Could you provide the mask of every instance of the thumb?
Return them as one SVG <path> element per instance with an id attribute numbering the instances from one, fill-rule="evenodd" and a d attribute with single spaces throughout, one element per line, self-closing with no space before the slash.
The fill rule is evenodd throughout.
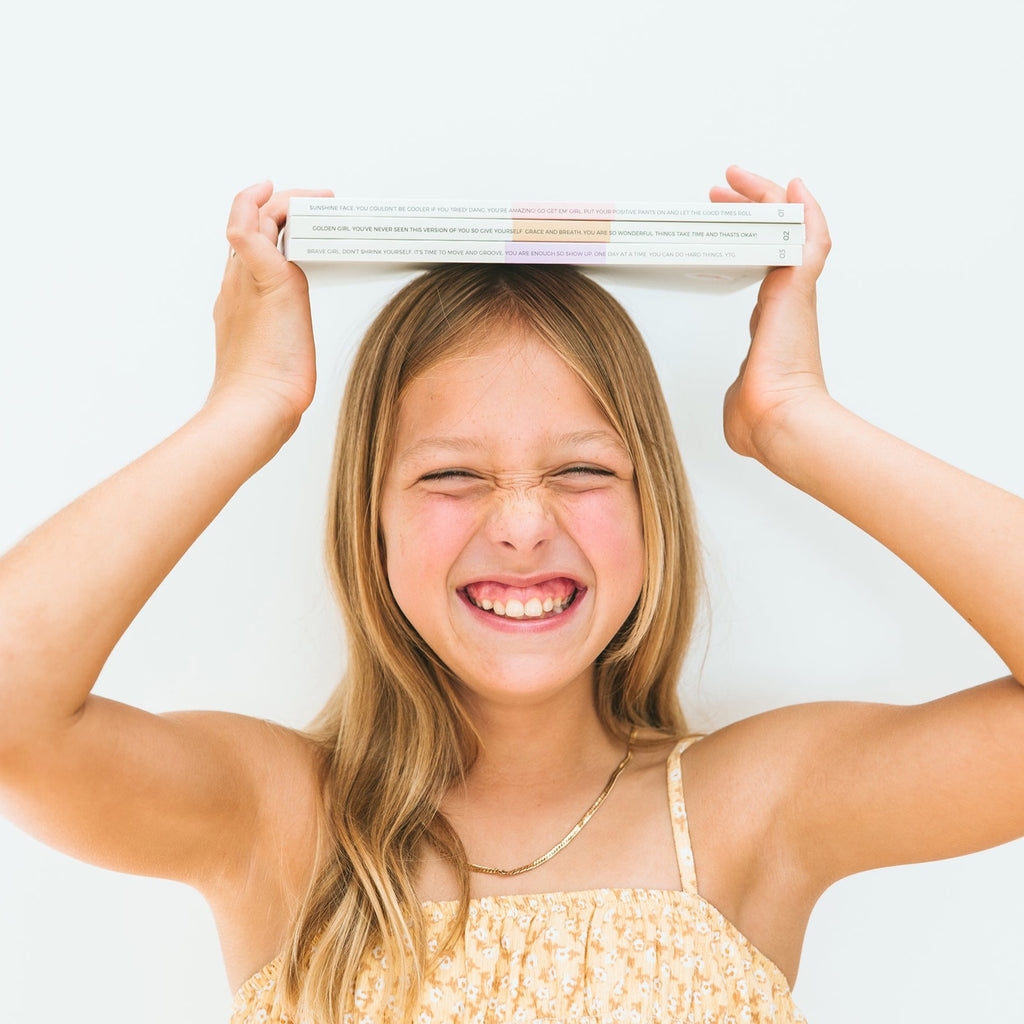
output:
<path id="1" fill-rule="evenodd" d="M 806 239 L 803 249 L 803 262 L 796 276 L 809 278 L 807 282 L 811 287 L 822 271 L 827 256 L 831 248 L 831 240 L 826 220 L 819 204 L 800 178 L 792 180 L 787 187 L 786 202 L 803 204 Z"/>

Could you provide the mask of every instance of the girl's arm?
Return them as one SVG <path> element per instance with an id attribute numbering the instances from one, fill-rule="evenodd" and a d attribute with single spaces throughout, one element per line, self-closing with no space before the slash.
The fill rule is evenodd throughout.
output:
<path id="1" fill-rule="evenodd" d="M 751 322 L 752 346 L 725 403 L 725 433 L 731 448 L 751 457 L 874 536 L 930 583 L 991 645 L 1017 679 L 1024 680 L 1024 501 L 954 468 L 871 426 L 835 402 L 825 388 L 818 351 L 815 285 L 831 243 L 821 211 L 800 180 L 784 188 L 733 167 L 728 173 L 730 188 L 712 190 L 713 199 L 804 202 L 808 236 L 803 267 L 774 269 L 764 280 Z M 805 705 L 762 716 L 723 731 L 720 751 L 765 765 L 767 784 L 756 799 L 772 808 L 773 828 L 786 834 L 783 845 L 799 850 L 807 886 L 818 891 L 845 874 L 882 865 L 948 857 L 997 844 L 1024 834 L 1024 689 L 1010 678 L 918 707 L 837 704 Z"/>
<path id="2" fill-rule="evenodd" d="M 33 532 L 0 561 L 0 808 L 20 825 L 53 846 L 105 866 L 197 882 L 220 871 L 240 847 L 230 842 L 259 811 L 260 773 L 296 760 L 296 745 L 280 730 L 233 715 L 151 715 L 89 693 L 114 645 L 161 581 L 244 481 L 270 460 L 293 432 L 312 397 L 316 378 L 306 278 L 277 252 L 276 241 L 288 200 L 265 184 L 242 191 L 233 204 L 227 233 L 233 249 L 215 308 L 217 366 L 213 387 L 202 410 L 167 440 L 88 493 Z"/>
<path id="3" fill-rule="evenodd" d="M 958 470 L 869 425 L 831 399 L 825 387 L 818 349 L 814 286 L 830 244 L 821 210 L 799 180 L 786 192 L 755 176 L 732 170 L 732 178 L 756 196 L 774 196 L 805 204 L 808 238 L 803 267 L 778 269 L 765 278 L 752 319 L 752 346 L 740 374 L 725 398 L 725 433 L 732 449 L 757 459 L 776 474 L 838 512 L 884 544 L 931 584 L 991 645 L 1019 680 L 1024 677 L 1024 501 Z"/>

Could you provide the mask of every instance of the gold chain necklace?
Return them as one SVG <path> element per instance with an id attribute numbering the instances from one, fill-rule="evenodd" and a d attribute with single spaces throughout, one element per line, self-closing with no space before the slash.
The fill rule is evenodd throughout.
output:
<path id="1" fill-rule="evenodd" d="M 527 864 L 516 868 L 507 869 L 483 866 L 470 863 L 469 870 L 475 873 L 507 877 L 516 876 L 530 871 L 544 864 L 564 849 L 579 833 L 594 815 L 611 792 L 617 780 L 630 761 L 636 732 L 636 726 L 631 731 L 625 755 L 613 771 L 604 788 L 594 802 L 564 838 L 546 853 Z"/>

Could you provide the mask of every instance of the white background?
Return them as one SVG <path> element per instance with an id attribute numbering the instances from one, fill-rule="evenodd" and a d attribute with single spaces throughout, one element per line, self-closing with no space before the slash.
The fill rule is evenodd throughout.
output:
<path id="1" fill-rule="evenodd" d="M 1021 350 L 1020 6 L 1010 0 L 922 5 L 889 0 L 701 3 L 629 1 L 291 3 L 23 4 L 5 26 L 2 194 L 5 218 L 0 385 L 0 546 L 6 547 L 64 503 L 169 433 L 202 403 L 213 362 L 210 312 L 227 246 L 221 233 L 232 194 L 254 180 L 334 188 L 339 194 L 582 199 L 701 199 L 733 161 L 782 179 L 801 174 L 828 212 L 836 246 L 819 293 L 826 369 L 832 393 L 864 416 L 980 476 L 1024 493 L 1020 413 Z M 726 449 L 719 426 L 721 396 L 743 355 L 752 291 L 705 295 L 604 275 L 645 332 L 661 370 L 699 506 L 709 567 L 711 623 L 687 669 L 683 692 L 694 723 L 708 728 L 775 705 L 817 698 L 921 701 L 1001 674 L 1004 668 L 965 624 L 893 557 L 838 518 Z M 352 346 L 378 306 L 405 278 L 397 272 L 336 271 L 312 275 L 321 390 L 301 429 L 275 462 L 249 483 L 175 571 L 110 658 L 99 692 L 149 708 L 222 707 L 303 725 L 337 681 L 344 648 L 319 561 L 327 468 L 337 402 Z M 230 1002 L 211 919 L 199 897 L 175 884 L 112 875 L 68 860 L 0 823 L 0 1017 L 6 1023 L 225 1024 Z M 1019 994 L 1024 845 L 1015 844 L 961 861 L 879 872 L 846 881 L 824 896 L 812 920 L 795 997 L 813 1024 L 1024 1020 Z"/>

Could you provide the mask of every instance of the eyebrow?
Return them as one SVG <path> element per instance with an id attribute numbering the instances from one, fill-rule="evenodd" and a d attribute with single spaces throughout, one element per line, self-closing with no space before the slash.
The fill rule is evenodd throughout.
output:
<path id="1" fill-rule="evenodd" d="M 399 453 L 396 461 L 405 462 L 443 453 L 462 454 L 474 454 L 484 451 L 487 447 L 486 442 L 471 436 L 433 436 L 422 439 Z M 590 445 L 600 445 L 614 448 L 622 455 L 629 457 L 628 449 L 616 433 L 609 430 L 590 430 L 569 433 L 550 438 L 550 443 L 559 448 L 571 448 Z"/>

